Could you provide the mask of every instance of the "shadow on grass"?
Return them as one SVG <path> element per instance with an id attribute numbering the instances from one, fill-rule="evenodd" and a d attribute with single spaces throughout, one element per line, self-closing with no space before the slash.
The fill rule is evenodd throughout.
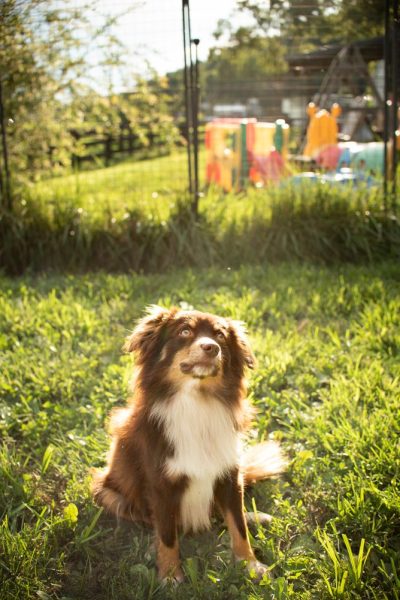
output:
<path id="1" fill-rule="evenodd" d="M 155 554 L 154 534 L 152 529 L 146 526 L 117 520 L 104 514 L 100 517 L 97 526 L 102 532 L 98 536 L 73 553 L 67 567 L 62 588 L 64 596 L 73 598 L 115 598 L 121 599 L 142 598 L 191 598 L 196 590 L 200 597 L 223 597 L 231 591 L 234 584 L 244 586 L 242 568 L 233 562 L 229 539 L 220 520 L 215 519 L 211 530 L 194 535 L 180 536 L 180 551 L 186 581 L 178 587 L 162 585 L 157 577 Z M 214 574 L 219 583 L 217 596 L 215 596 L 215 584 L 212 580 Z M 206 574 L 211 573 L 211 580 Z"/>

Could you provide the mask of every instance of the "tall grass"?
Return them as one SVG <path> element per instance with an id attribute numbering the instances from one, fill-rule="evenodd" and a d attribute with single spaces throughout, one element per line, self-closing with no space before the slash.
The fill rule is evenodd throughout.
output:
<path id="1" fill-rule="evenodd" d="M 141 272 L 160 272 L 172 267 L 205 267 L 213 265 L 232 266 L 298 259 L 327 264 L 338 261 L 365 262 L 400 255 L 400 226 L 395 216 L 386 214 L 382 208 L 383 200 L 381 193 L 349 188 L 330 188 L 313 184 L 296 187 L 284 187 L 266 190 L 252 190 L 240 195 L 224 195 L 212 189 L 202 198 L 200 216 L 195 220 L 182 190 L 177 192 L 171 188 L 163 197 L 153 198 L 153 205 L 132 201 L 132 207 L 122 200 L 113 207 L 103 200 L 92 209 L 81 207 L 76 199 L 68 200 L 67 193 L 62 200 L 50 202 L 48 189 L 45 194 L 37 190 L 29 195 L 25 193 L 16 205 L 14 214 L 0 214 L 0 267 L 8 274 L 20 274 L 27 270 L 38 271 L 49 269 L 77 272 L 102 269 L 114 272 L 134 271 Z M 59 182 L 56 194 L 61 194 Z"/>

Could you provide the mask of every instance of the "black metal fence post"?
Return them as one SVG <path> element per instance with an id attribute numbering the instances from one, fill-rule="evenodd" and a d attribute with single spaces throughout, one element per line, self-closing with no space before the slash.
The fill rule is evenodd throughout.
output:
<path id="1" fill-rule="evenodd" d="M 191 38 L 190 12 L 189 0 L 182 0 L 182 15 L 184 58 L 184 74 L 186 125 L 187 143 L 188 174 L 189 180 L 189 190 L 192 195 L 192 208 L 194 215 L 198 215 L 199 183 L 199 161 L 198 122 L 199 94 L 199 69 L 197 51 L 199 40 Z M 195 46 L 195 62 L 193 61 L 192 48 L 192 42 Z"/>
<path id="2" fill-rule="evenodd" d="M 392 69 L 392 117 L 391 121 L 392 129 L 392 209 L 396 210 L 397 178 L 397 141 L 398 119 L 398 102 L 399 98 L 398 91 L 399 61 L 398 53 L 399 47 L 399 5 L 398 0 L 393 0 L 392 33 L 392 59 L 391 63 Z"/>
<path id="3" fill-rule="evenodd" d="M 385 94 L 384 115 L 384 194 L 385 210 L 387 211 L 389 207 L 388 198 L 390 198 L 390 210 L 395 211 L 397 207 L 397 176 L 398 154 L 397 148 L 398 128 L 398 109 L 399 95 L 398 91 L 399 75 L 399 58 L 400 30 L 399 7 L 398 0 L 385 0 L 385 28 L 384 51 Z"/>
<path id="4" fill-rule="evenodd" d="M 182 0 L 182 20 L 183 40 L 184 62 L 184 69 L 183 73 L 185 102 L 185 113 L 186 123 L 185 125 L 187 145 L 188 177 L 189 181 L 189 191 L 192 195 L 193 190 L 192 169 L 192 163 L 191 148 L 192 142 L 191 121 L 192 123 L 190 84 L 189 71 L 190 67 L 188 57 L 187 23 L 189 16 L 189 4 L 188 0 Z"/>
<path id="5" fill-rule="evenodd" d="M 385 25 L 384 48 L 384 133 L 384 179 L 383 183 L 384 187 L 384 200 L 385 212 L 387 212 L 388 206 L 387 198 L 388 194 L 388 181 L 389 177 L 388 166 L 388 152 L 389 130 L 389 75 L 390 71 L 389 67 L 390 59 L 390 46 L 389 42 L 390 34 L 390 0 L 385 0 Z"/>
<path id="6" fill-rule="evenodd" d="M 199 94 L 200 90 L 199 83 L 198 47 L 200 40 L 196 38 L 190 41 L 195 45 L 195 58 L 193 84 L 192 95 L 193 93 L 193 134 L 194 156 L 194 193 L 193 206 L 195 214 L 198 214 L 199 189 L 199 138 L 198 133 L 199 111 Z"/>
<path id="7" fill-rule="evenodd" d="M 2 160 L 4 171 L 4 180 L 3 178 L 3 174 L 1 174 L 1 183 L 2 203 L 5 209 L 11 211 L 12 209 L 12 204 L 11 181 L 8 157 L 8 149 L 6 127 L 6 118 L 3 99 L 3 87 L 0 77 L 0 122 L 2 145 Z"/>

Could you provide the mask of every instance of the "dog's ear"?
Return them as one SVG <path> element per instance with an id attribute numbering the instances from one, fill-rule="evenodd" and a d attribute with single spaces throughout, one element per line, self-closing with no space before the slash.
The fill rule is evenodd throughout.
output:
<path id="1" fill-rule="evenodd" d="M 235 349 L 238 354 L 238 357 L 243 366 L 244 364 L 251 369 L 255 369 L 256 361 L 248 340 L 245 323 L 241 321 L 235 320 L 229 320 L 229 331 L 232 338 L 236 347 Z"/>
<path id="2" fill-rule="evenodd" d="M 161 334 L 168 321 L 174 316 L 176 309 L 166 309 L 156 305 L 151 305 L 146 309 L 147 315 L 139 320 L 133 332 L 128 336 L 122 349 L 127 352 L 135 352 L 138 356 L 137 362 L 144 362 L 157 348 L 160 343 Z"/>

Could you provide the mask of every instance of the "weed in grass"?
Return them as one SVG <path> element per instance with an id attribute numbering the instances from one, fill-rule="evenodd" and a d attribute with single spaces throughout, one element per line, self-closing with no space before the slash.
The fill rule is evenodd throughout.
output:
<path id="1" fill-rule="evenodd" d="M 334 573 L 334 581 L 330 583 L 328 575 L 324 572 L 325 564 L 320 571 L 326 585 L 327 591 L 332 598 L 341 598 L 354 592 L 361 595 L 364 588 L 363 576 L 365 565 L 372 548 L 365 549 L 365 539 L 361 538 L 358 554 L 354 556 L 348 537 L 343 533 L 341 537 L 347 553 L 339 553 L 327 532 L 318 530 L 316 532 L 316 537 L 324 549 L 332 564 Z M 332 526 L 337 541 L 339 537 L 335 526 Z"/>

